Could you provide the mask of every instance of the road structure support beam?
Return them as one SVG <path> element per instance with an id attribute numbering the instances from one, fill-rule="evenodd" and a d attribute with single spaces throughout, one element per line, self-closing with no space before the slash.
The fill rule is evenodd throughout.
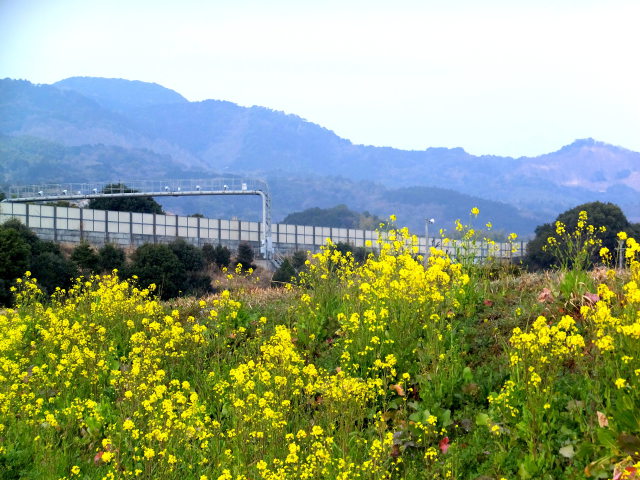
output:
<path id="1" fill-rule="evenodd" d="M 121 181 L 109 183 L 57 184 L 20 186 L 10 187 L 9 196 L 3 202 L 54 202 L 63 200 L 70 201 L 78 201 L 102 198 L 153 197 L 204 196 L 219 195 L 257 195 L 261 197 L 262 203 L 262 230 L 260 239 L 262 256 L 267 259 L 272 259 L 274 250 L 271 232 L 271 198 L 267 183 L 261 180 L 237 178 L 236 177 L 193 180 L 150 181 Z M 105 189 L 110 193 L 102 193 Z"/>

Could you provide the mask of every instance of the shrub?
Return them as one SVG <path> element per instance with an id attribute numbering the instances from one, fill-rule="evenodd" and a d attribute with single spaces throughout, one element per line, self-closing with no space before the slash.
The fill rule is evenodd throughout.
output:
<path id="1" fill-rule="evenodd" d="M 211 279 L 207 274 L 202 271 L 205 266 L 204 256 L 202 250 L 195 246 L 181 239 L 171 242 L 169 246 L 184 268 L 186 277 L 182 289 L 185 294 L 194 295 L 201 295 L 211 290 Z"/>
<path id="2" fill-rule="evenodd" d="M 299 272 L 305 268 L 305 264 L 307 260 L 307 253 L 303 251 L 297 250 L 299 251 L 295 251 L 291 257 L 291 266 L 295 269 L 296 273 Z"/>

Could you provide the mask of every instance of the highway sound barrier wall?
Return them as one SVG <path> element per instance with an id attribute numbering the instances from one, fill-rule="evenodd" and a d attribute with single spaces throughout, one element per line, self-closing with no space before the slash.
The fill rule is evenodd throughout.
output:
<path id="1" fill-rule="evenodd" d="M 125 212 L 120 212 L 42 205 L 4 202 L 0 204 L 0 224 L 11 218 L 16 218 L 31 229 L 42 239 L 70 243 L 85 241 L 98 246 L 109 243 L 125 246 L 137 246 L 147 243 L 169 243 L 179 238 L 195 245 L 221 244 L 235 250 L 240 242 L 248 242 L 258 254 L 263 235 L 261 222 Z M 368 241 L 375 247 L 379 232 L 357 229 L 319 227 L 281 224 L 272 224 L 272 237 L 276 253 L 285 254 L 298 250 L 318 251 L 329 237 L 334 243 L 345 242 L 357 247 L 364 247 Z M 479 257 L 493 256 L 510 258 L 523 256 L 525 244 L 518 241 L 515 252 L 511 244 L 479 245 L 474 253 Z M 440 238 L 430 238 L 429 245 L 442 248 Z M 419 237 L 419 253 L 425 253 L 425 237 Z M 454 253 L 453 245 L 443 247 L 450 253 Z"/>

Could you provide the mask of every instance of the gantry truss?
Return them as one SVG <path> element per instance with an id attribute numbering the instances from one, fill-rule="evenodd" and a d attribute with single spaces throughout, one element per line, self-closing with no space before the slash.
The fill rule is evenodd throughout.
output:
<path id="1" fill-rule="evenodd" d="M 14 186 L 10 188 L 8 197 L 4 202 L 46 202 L 64 200 L 76 201 L 80 200 L 101 198 L 144 197 L 167 197 L 211 195 L 259 195 L 262 199 L 262 209 L 263 237 L 261 241 L 261 252 L 266 259 L 273 259 L 273 246 L 271 228 L 271 199 L 267 183 L 262 180 L 237 177 L 221 177 L 216 178 L 193 180 L 141 180 L 87 183 L 72 183 Z"/>

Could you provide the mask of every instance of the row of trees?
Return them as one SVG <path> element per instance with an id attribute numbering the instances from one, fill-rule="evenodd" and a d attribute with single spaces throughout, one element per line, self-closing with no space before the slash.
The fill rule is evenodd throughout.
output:
<path id="1" fill-rule="evenodd" d="M 12 296 L 11 288 L 15 280 L 29 271 L 40 280 L 40 285 L 46 292 L 50 293 L 54 291 L 56 287 L 67 288 L 77 273 L 74 263 L 63 254 L 59 245 L 53 242 L 42 241 L 29 229 L 17 220 L 11 219 L 0 226 L 0 305 L 6 305 L 10 303 Z"/>
<path id="2" fill-rule="evenodd" d="M 180 239 L 166 245 L 145 244 L 136 249 L 128 258 L 123 249 L 109 243 L 97 249 L 86 243 L 79 244 L 66 255 L 58 244 L 40 239 L 26 226 L 14 219 L 0 225 L 0 305 L 10 305 L 12 298 L 11 287 L 15 284 L 15 280 L 30 271 L 44 291 L 50 294 L 58 288 L 67 289 L 78 275 L 88 276 L 94 273 L 110 273 L 116 268 L 122 278 L 137 276 L 139 285 L 145 287 L 153 283 L 157 288 L 157 292 L 163 300 L 181 295 L 199 295 L 212 291 L 210 272 L 228 267 L 232 264 L 232 253 L 227 247 L 220 245 L 204 245 L 201 249 Z M 234 262 L 242 265 L 244 269 L 255 268 L 253 251 L 249 244 L 244 243 L 239 246 Z"/>
<path id="3" fill-rule="evenodd" d="M 367 211 L 360 213 L 350 210 L 344 203 L 331 208 L 320 208 L 318 207 L 310 208 L 300 212 L 295 212 L 290 214 L 284 218 L 283 223 L 287 224 L 308 225 L 312 225 L 324 227 L 347 228 L 352 228 L 372 230 L 377 229 L 383 220 Z"/>

